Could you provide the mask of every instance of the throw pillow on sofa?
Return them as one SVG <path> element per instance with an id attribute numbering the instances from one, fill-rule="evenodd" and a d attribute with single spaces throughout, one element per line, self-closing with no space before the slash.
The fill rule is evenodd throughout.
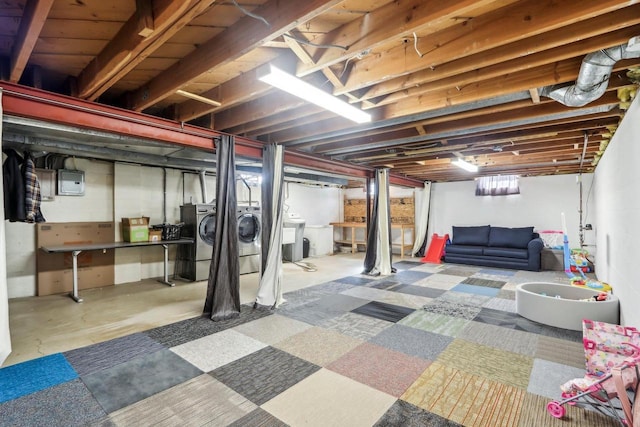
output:
<path id="1" fill-rule="evenodd" d="M 489 238 L 488 246 L 495 247 L 515 248 L 522 249 L 527 249 L 529 243 L 533 237 L 533 227 L 510 228 L 502 227 L 491 227 Z"/>
<path id="2" fill-rule="evenodd" d="M 474 226 L 464 227 L 452 226 L 453 231 L 452 244 L 459 245 L 488 246 L 490 226 Z"/>

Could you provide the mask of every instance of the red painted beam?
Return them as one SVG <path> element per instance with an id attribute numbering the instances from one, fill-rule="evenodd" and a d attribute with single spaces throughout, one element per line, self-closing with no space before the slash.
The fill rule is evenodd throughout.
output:
<path id="1" fill-rule="evenodd" d="M 175 144 L 210 151 L 215 150 L 213 139 L 219 137 L 223 133 L 213 130 L 194 126 L 127 110 L 24 86 L 0 80 L 0 87 L 3 93 L 3 111 L 8 114 L 61 124 L 97 130 Z M 359 178 L 373 177 L 373 169 L 300 152 L 285 151 L 285 164 L 292 165 Z M 263 143 L 236 135 L 236 155 L 261 160 Z M 390 182 L 395 185 L 414 187 L 423 187 L 421 181 L 390 174 Z"/>

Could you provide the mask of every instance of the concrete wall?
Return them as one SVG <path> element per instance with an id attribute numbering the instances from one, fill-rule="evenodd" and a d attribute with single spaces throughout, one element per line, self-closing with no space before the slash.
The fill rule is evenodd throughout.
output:
<path id="1" fill-rule="evenodd" d="M 558 175 L 556 176 L 528 177 L 520 178 L 520 194 L 507 196 L 475 196 L 475 181 L 470 181 L 447 183 L 434 183 L 432 187 L 429 226 L 429 237 L 434 233 L 441 235 L 452 232 L 452 226 L 490 225 L 508 227 L 534 226 L 536 230 L 562 230 L 561 213 L 565 214 L 570 247 L 579 247 L 579 194 L 578 175 Z M 593 197 L 587 198 L 593 175 L 585 173 L 582 177 L 583 183 L 583 223 L 594 223 L 595 211 L 593 205 Z M 595 243 L 593 232 L 585 232 L 585 242 L 589 244 Z M 587 247 L 591 253 L 595 248 Z"/>
<path id="2" fill-rule="evenodd" d="M 629 109 L 604 154 L 596 169 L 594 183 L 597 219 L 594 225 L 598 250 L 596 258 L 596 273 L 599 279 L 610 284 L 620 300 L 621 310 L 621 321 L 623 325 L 640 327 L 640 286 L 636 268 L 639 254 L 640 230 L 638 223 L 640 216 L 640 169 L 637 164 L 640 157 L 640 101 L 637 97 Z"/>

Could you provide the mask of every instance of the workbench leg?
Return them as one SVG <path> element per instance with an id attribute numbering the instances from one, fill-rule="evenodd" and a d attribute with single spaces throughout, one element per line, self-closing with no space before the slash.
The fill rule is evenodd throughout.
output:
<path id="1" fill-rule="evenodd" d="M 83 302 L 83 299 L 79 297 L 78 290 L 78 272 L 77 274 L 78 265 L 77 258 L 81 251 L 72 251 L 72 257 L 73 279 L 73 291 L 69 295 L 72 299 L 78 303 Z"/>
<path id="2" fill-rule="evenodd" d="M 158 280 L 159 282 L 172 287 L 175 286 L 175 283 L 169 281 L 168 274 L 168 246 L 167 244 L 163 244 L 164 254 L 164 276 L 163 280 Z"/>

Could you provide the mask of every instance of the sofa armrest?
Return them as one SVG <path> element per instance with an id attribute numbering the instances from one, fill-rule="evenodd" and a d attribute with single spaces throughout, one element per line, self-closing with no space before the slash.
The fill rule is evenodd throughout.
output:
<path id="1" fill-rule="evenodd" d="M 544 243 L 542 239 L 540 238 L 533 238 L 528 244 L 528 250 L 529 254 L 536 253 L 540 253 L 544 247 Z"/>
<path id="2" fill-rule="evenodd" d="M 528 258 L 529 270 L 534 271 L 539 271 L 541 267 L 541 252 L 544 247 L 544 241 L 540 238 L 533 238 L 528 244 Z"/>

